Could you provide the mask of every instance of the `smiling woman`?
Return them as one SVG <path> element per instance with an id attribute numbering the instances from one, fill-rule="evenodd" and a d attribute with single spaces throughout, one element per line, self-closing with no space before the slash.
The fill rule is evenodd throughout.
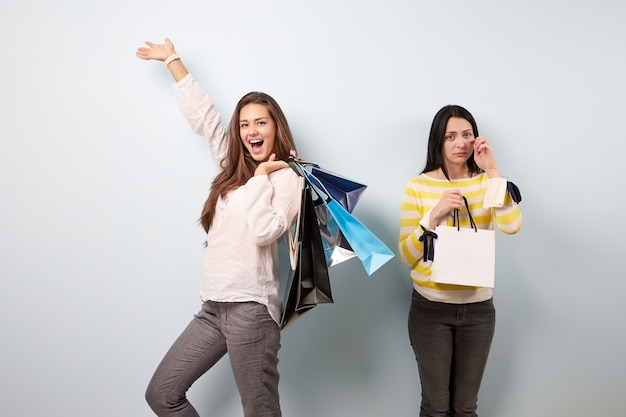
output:
<path id="1" fill-rule="evenodd" d="M 259 162 L 268 160 L 274 148 L 274 140 L 276 132 L 276 126 L 268 111 L 267 107 L 261 104 L 251 103 L 244 107 L 240 113 L 239 132 L 244 145 L 248 150 L 254 159 Z"/>
<path id="2" fill-rule="evenodd" d="M 185 67 L 170 40 L 166 38 L 163 44 L 146 43 L 148 47 L 137 48 L 137 56 L 142 59 L 163 61 L 176 81 L 174 88 L 180 109 L 194 130 L 207 139 L 212 156 L 221 170 L 215 178 L 199 219 L 207 234 L 201 291 L 203 305 L 164 357 L 153 376 L 146 392 L 146 400 L 158 416 L 198 416 L 197 412 L 186 398 L 186 392 L 195 381 L 228 353 L 231 365 L 246 416 L 281 416 L 278 392 L 278 352 L 280 345 L 281 304 L 276 249 L 277 242 L 296 219 L 302 185 L 300 178 L 285 161 L 296 148 L 284 114 L 274 99 L 265 93 L 251 92 L 240 99 L 233 113 L 228 131 L 224 128 L 219 114 L 211 101 Z"/>

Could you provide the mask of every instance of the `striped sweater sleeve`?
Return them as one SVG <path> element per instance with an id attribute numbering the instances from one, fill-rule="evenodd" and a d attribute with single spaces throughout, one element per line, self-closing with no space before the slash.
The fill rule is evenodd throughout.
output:
<path id="1" fill-rule="evenodd" d="M 497 226 L 499 230 L 507 234 L 514 234 L 518 232 L 522 225 L 522 215 L 519 207 L 513 200 L 510 194 L 506 192 L 504 199 L 504 204 L 500 207 L 493 208 Z"/>
<path id="2" fill-rule="evenodd" d="M 513 200 L 512 196 L 507 191 L 507 180 L 503 178 L 495 178 L 486 180 L 486 188 L 483 200 L 483 208 L 491 208 L 495 217 L 497 226 L 499 230 L 507 234 L 512 234 L 516 233 L 520 230 L 522 222 L 521 212 L 517 204 Z"/>
<path id="3" fill-rule="evenodd" d="M 419 240 L 421 233 L 420 222 L 424 216 L 420 209 L 422 206 L 419 202 L 419 197 L 417 192 L 412 186 L 410 181 L 405 188 L 401 204 L 400 227 L 398 246 L 398 251 L 401 259 L 406 265 L 411 266 L 418 262 L 423 257 L 423 245 Z"/>

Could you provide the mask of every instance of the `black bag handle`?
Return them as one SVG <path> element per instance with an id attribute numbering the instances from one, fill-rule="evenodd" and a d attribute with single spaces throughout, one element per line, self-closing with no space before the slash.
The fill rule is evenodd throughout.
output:
<path id="1" fill-rule="evenodd" d="M 464 203 L 467 210 L 470 221 L 470 224 L 473 229 L 477 232 L 477 227 L 469 209 L 468 201 L 467 200 L 465 196 L 463 196 Z M 460 230 L 460 224 L 459 211 L 458 209 L 454 209 L 453 214 L 453 226 L 457 226 L 457 230 Z"/>
<path id="2" fill-rule="evenodd" d="M 423 255 L 422 260 L 425 262 L 429 261 L 434 261 L 434 244 L 433 240 L 438 238 L 437 234 L 433 231 L 428 230 L 421 225 L 419 226 L 422 228 L 423 234 L 419 237 L 419 241 L 423 243 Z M 464 203 L 467 209 L 470 221 L 471 226 L 477 233 L 477 227 L 469 209 L 469 205 L 467 200 L 465 196 L 463 196 Z M 453 227 L 456 226 L 458 231 L 460 229 L 460 225 L 459 210 L 454 208 L 453 213 Z"/>

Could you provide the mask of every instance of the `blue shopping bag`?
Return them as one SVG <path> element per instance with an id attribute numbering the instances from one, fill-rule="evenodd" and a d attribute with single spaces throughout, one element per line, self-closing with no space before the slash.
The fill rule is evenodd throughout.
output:
<path id="1" fill-rule="evenodd" d="M 372 274 L 396 255 L 372 232 L 364 225 L 341 204 L 337 200 L 333 198 L 330 192 L 316 176 L 296 160 L 292 161 L 297 165 L 305 179 L 315 191 L 320 198 L 348 243 L 351 249 L 360 260 L 368 275 Z"/>

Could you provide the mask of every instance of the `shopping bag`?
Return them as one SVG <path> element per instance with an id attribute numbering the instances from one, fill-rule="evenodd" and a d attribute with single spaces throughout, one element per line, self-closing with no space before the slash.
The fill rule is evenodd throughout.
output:
<path id="1" fill-rule="evenodd" d="M 314 164 L 311 168 L 312 177 L 318 180 L 336 201 L 344 207 L 347 211 L 351 213 L 359 200 L 362 194 L 367 187 L 366 185 L 353 181 L 337 174 L 324 169 Z"/>
<path id="2" fill-rule="evenodd" d="M 395 256 L 393 252 L 373 233 L 354 216 L 350 213 L 341 205 L 333 199 L 329 197 L 325 202 L 338 225 L 353 251 L 360 260 L 368 275 L 371 275 Z"/>
<path id="3" fill-rule="evenodd" d="M 352 258 L 357 257 L 335 220 L 322 200 L 318 200 L 320 204 L 315 205 L 315 210 L 317 215 L 319 227 L 328 267 L 333 266 Z"/>
<path id="4" fill-rule="evenodd" d="M 302 160 L 291 156 L 288 162 L 294 171 L 300 175 L 304 180 L 305 173 L 302 171 L 307 170 L 310 178 L 320 189 L 325 188 L 325 184 L 330 184 L 330 186 L 338 197 L 343 199 L 345 208 L 350 211 L 357 202 L 361 192 L 367 186 L 347 179 L 324 169 L 313 163 Z M 341 230 L 318 194 L 313 191 L 314 196 L 315 210 L 318 218 L 318 222 L 328 266 L 333 266 L 352 258 L 356 256 Z M 322 174 L 322 179 L 318 178 L 311 174 L 313 170 Z M 292 256 L 292 268 L 294 260 L 294 256 Z"/>
<path id="5" fill-rule="evenodd" d="M 431 266 L 431 282 L 479 287 L 494 287 L 495 271 L 495 230 L 478 229 L 471 215 L 467 201 L 464 196 L 465 203 L 469 215 L 471 227 L 460 227 L 458 219 L 458 209 L 454 213 L 454 226 L 437 226 L 434 231 L 434 255 Z"/>
<path id="6" fill-rule="evenodd" d="M 357 256 L 360 260 L 366 272 L 370 275 L 395 256 L 393 252 L 373 233 L 365 226 L 342 205 L 336 200 L 332 196 L 322 183 L 296 161 L 295 164 L 300 166 L 302 174 L 307 182 L 321 199 L 349 244 L 351 249 Z"/>
<path id="7" fill-rule="evenodd" d="M 320 303 L 333 303 L 327 264 L 317 219 L 310 186 L 306 182 L 303 186 L 300 212 L 297 224 L 296 242 L 297 248 L 297 262 L 293 271 L 290 284 L 284 302 L 283 315 L 281 321 L 281 329 L 283 329 Z"/>

